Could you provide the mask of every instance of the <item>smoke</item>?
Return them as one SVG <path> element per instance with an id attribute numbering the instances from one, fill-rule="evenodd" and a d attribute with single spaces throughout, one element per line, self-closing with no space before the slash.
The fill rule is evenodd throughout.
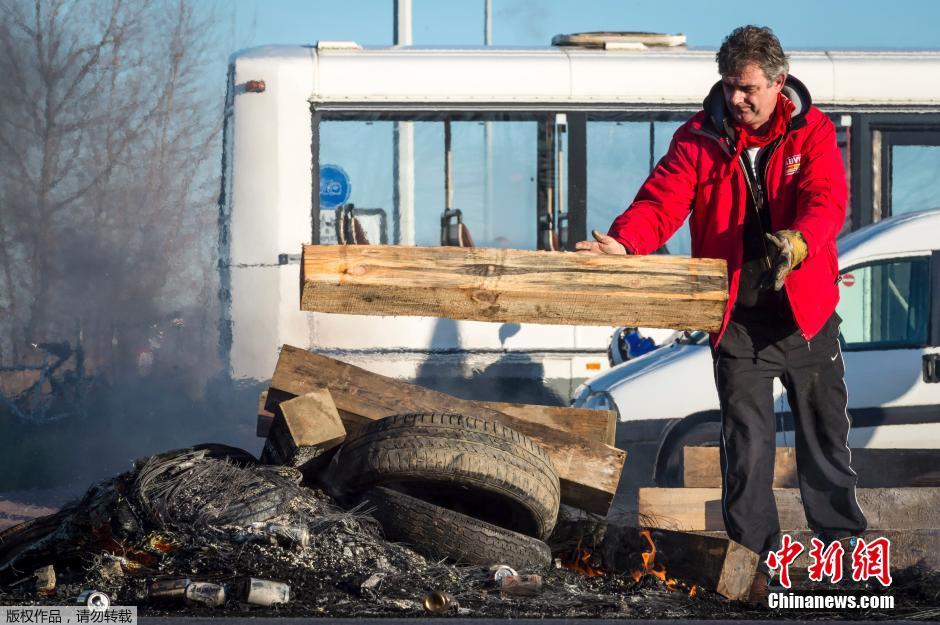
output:
<path id="1" fill-rule="evenodd" d="M 89 481 L 127 468 L 134 457 L 209 439 L 245 444 L 250 439 L 251 389 L 230 389 L 221 377 L 218 349 L 217 204 L 224 76 L 217 75 L 213 54 L 222 47 L 214 40 L 220 5 L 182 0 L 39 0 L 35 3 L 0 0 L 0 68 L 8 83 L 0 93 L 0 423 L 0 437 L 10 445 L 3 455 L 0 492 L 36 488 L 72 488 L 79 493 Z M 237 399 L 243 419 L 232 422 Z M 58 344 L 59 355 L 51 354 L 43 344 Z"/>
<path id="2" fill-rule="evenodd" d="M 533 2 L 526 0 L 504 0 L 497 11 L 495 16 L 500 28 L 509 27 L 516 31 L 517 37 L 529 45 L 546 45 L 553 33 L 549 33 L 549 10 L 545 2 Z M 498 41 L 499 35 L 497 28 L 493 39 Z"/>

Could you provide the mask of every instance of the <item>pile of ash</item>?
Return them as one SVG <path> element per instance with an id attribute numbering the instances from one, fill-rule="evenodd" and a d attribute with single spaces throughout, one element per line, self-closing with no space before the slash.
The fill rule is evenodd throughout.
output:
<path id="1" fill-rule="evenodd" d="M 728 618 L 781 616 L 780 611 L 756 610 L 700 589 L 691 595 L 688 588 L 670 589 L 659 579 L 612 574 L 588 576 L 566 568 L 552 568 L 541 575 L 541 587 L 524 596 L 501 593 L 487 567 L 450 565 L 384 539 L 381 527 L 364 506 L 343 511 L 322 491 L 301 485 L 301 475 L 294 469 L 261 465 L 246 452 L 214 444 L 156 455 L 137 463 L 134 470 L 93 486 L 80 500 L 55 513 L 6 530 L 0 538 L 0 603 L 8 605 L 64 605 L 92 588 L 106 594 L 114 605 L 137 605 L 141 615 L 212 615 L 233 614 L 340 617 L 423 616 L 425 596 L 436 590 L 449 600 L 441 607 L 444 614 L 485 617 Z M 896 576 L 897 608 L 888 615 L 860 610 L 835 614 L 812 613 L 814 618 L 936 617 L 920 605 L 936 605 L 939 575 L 920 572 Z M 253 578 L 285 590 L 280 603 L 254 606 L 247 601 L 245 580 Z M 204 593 L 186 593 L 187 583 L 222 589 L 226 598 L 211 608 Z M 785 616 L 805 618 L 808 612 L 787 611 Z"/>

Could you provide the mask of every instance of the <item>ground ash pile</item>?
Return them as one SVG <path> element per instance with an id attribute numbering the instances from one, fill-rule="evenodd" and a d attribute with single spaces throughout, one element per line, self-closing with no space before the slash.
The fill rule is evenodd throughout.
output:
<path id="1" fill-rule="evenodd" d="M 889 613 L 866 611 L 777 611 L 750 608 L 700 589 L 690 596 L 688 587 L 669 588 L 656 578 L 609 574 L 589 577 L 565 568 L 529 572 L 543 574 L 543 589 L 537 596 L 503 597 L 489 579 L 485 568 L 457 566 L 438 561 L 383 538 L 382 529 L 365 507 L 343 511 L 322 491 L 300 485 L 300 474 L 292 469 L 259 465 L 248 453 L 222 446 L 209 445 L 162 454 L 137 462 L 134 470 L 93 486 L 82 499 L 56 513 L 4 531 L 0 545 L 0 604 L 71 604 L 83 590 L 96 589 L 109 595 L 114 605 L 137 605 L 142 616 L 163 614 L 350 617 L 355 616 L 424 616 L 423 599 L 430 590 L 449 593 L 456 601 L 448 613 L 456 616 L 658 618 L 936 619 L 939 615 L 940 574 L 912 569 L 895 575 L 896 608 Z M 148 583 L 166 577 L 218 583 L 226 588 L 226 602 L 215 609 L 176 598 L 159 601 L 148 597 Z M 237 591 L 246 576 L 289 584 L 291 601 L 271 607 L 248 606 Z M 56 588 L 41 592 L 32 572 L 51 564 L 56 572 Z M 559 560 L 571 555 L 568 543 L 553 545 Z M 272 528 L 306 528 L 301 536 Z"/>

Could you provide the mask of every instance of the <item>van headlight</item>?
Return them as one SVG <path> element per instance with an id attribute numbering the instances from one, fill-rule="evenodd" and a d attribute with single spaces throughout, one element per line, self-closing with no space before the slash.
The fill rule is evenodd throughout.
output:
<path id="1" fill-rule="evenodd" d="M 579 407 L 583 408 L 599 410 L 609 410 L 614 411 L 617 415 L 618 421 L 620 414 L 615 402 L 611 395 L 605 391 L 596 391 L 590 393 L 584 398 Z"/>

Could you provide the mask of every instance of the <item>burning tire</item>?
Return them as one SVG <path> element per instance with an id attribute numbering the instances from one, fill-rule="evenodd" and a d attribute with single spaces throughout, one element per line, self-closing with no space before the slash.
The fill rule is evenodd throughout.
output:
<path id="1" fill-rule="evenodd" d="M 427 502 L 387 488 L 377 487 L 364 494 L 367 505 L 375 508 L 373 515 L 382 525 L 387 538 L 406 543 L 435 557 L 448 558 L 459 563 L 480 565 L 505 564 L 518 569 L 539 570 L 547 568 L 552 560 L 549 547 L 542 541 Z"/>
<path id="2" fill-rule="evenodd" d="M 528 437 L 502 425 L 463 415 L 443 413 L 418 413 L 387 417 L 369 424 L 346 441 L 331 462 L 329 482 L 339 496 L 357 494 L 377 485 L 393 486 L 398 491 L 417 496 L 430 503 L 463 513 L 492 524 L 543 539 L 550 534 L 556 522 L 560 500 L 560 488 L 557 474 L 546 452 Z"/>

